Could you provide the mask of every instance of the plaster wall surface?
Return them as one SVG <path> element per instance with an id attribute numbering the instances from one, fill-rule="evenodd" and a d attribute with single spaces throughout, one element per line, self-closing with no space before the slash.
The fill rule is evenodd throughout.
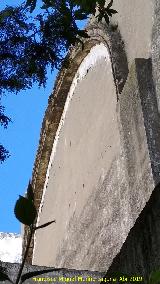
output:
<path id="1" fill-rule="evenodd" d="M 56 218 L 55 227 L 49 227 L 36 233 L 33 260 L 33 264 L 63 267 L 104 271 L 109 267 L 114 257 L 119 251 L 136 219 L 149 197 L 153 188 L 153 182 L 141 104 L 137 91 L 138 89 L 135 73 L 133 71 L 133 80 L 129 83 L 134 90 L 134 97 L 123 97 L 121 104 L 117 103 L 115 88 L 110 60 L 103 58 L 95 63 L 82 80 L 78 82 L 68 108 L 64 123 L 61 129 L 54 158 L 50 164 L 50 168 L 45 195 L 39 218 L 39 225 Z M 147 186 L 143 184 L 145 179 L 149 180 Z"/>
<path id="2" fill-rule="evenodd" d="M 129 69 L 133 62 L 135 58 L 151 58 L 152 60 L 153 74 L 156 91 L 156 95 L 158 103 L 158 107 L 160 111 L 160 78 L 159 71 L 160 67 L 159 52 L 159 48 L 160 36 L 159 32 L 160 26 L 160 0 L 149 0 L 147 1 L 143 0 L 139 0 L 131 1 L 133 0 L 124 1 L 114 0 L 114 8 L 119 12 L 113 18 L 113 23 L 118 25 L 122 38 L 124 42 L 125 50 L 127 57 Z"/>
<path id="3" fill-rule="evenodd" d="M 53 264 L 53 254 L 49 255 L 52 248 L 58 253 L 61 243 L 66 235 L 67 226 L 72 218 L 79 218 L 82 212 L 86 202 L 97 184 L 104 179 L 105 172 L 109 170 L 110 163 L 116 159 L 117 152 L 119 151 L 120 142 L 117 129 L 116 102 L 115 88 L 112 75 L 110 60 L 106 61 L 104 57 L 96 63 L 96 64 L 88 73 L 82 81 L 77 85 L 66 116 L 64 125 L 61 131 L 57 148 L 50 172 L 45 198 L 40 219 L 42 223 L 50 219 L 54 216 L 56 220 L 56 224 L 54 228 L 50 228 L 44 231 L 36 234 L 36 242 L 38 246 L 38 238 L 42 239 L 44 234 L 45 242 L 48 237 L 48 245 L 44 251 L 40 249 L 36 248 L 34 259 L 38 259 L 39 264 L 44 262 L 49 265 Z M 50 239 L 56 240 L 51 244 Z M 107 154 L 108 163 L 106 163 L 106 156 Z M 99 80 L 100 71 L 102 75 Z M 108 94 L 106 97 L 106 89 Z"/>
<path id="4" fill-rule="evenodd" d="M 77 77 L 77 68 L 74 72 L 76 80 L 72 80 L 71 90 L 66 93 L 63 84 L 63 75 L 59 80 L 56 89 L 60 90 L 60 95 L 56 97 L 53 112 L 58 100 L 63 101 L 68 92 L 67 112 L 60 122 L 61 126 L 53 143 L 51 138 L 50 144 L 54 144 L 44 184 L 37 171 L 34 177 L 43 187 L 43 195 L 38 220 L 39 225 L 56 218 L 56 224 L 43 230 L 36 232 L 34 240 L 33 264 L 81 269 L 106 271 L 122 247 L 130 231 L 150 197 L 155 184 L 159 183 L 160 173 L 160 120 L 157 101 L 160 97 L 159 86 L 159 35 L 160 17 L 159 1 L 133 0 L 122 1 L 114 0 L 114 8 L 119 12 L 113 17 L 111 28 L 91 21 L 90 26 L 91 43 L 87 50 L 102 41 L 108 53 L 108 57 L 102 56 L 91 65 L 82 77 Z M 54 125 L 54 118 L 50 113 L 44 123 L 50 126 Z M 76 59 L 76 54 L 74 59 L 81 66 L 81 56 Z M 72 76 L 69 72 L 68 81 L 64 79 L 67 85 Z M 50 102 L 50 107 L 48 112 L 52 112 L 52 106 Z M 41 136 L 45 137 L 46 127 Z M 114 24 L 118 24 L 118 30 L 115 29 Z M 46 163 L 45 150 L 43 159 Z M 145 263 L 142 270 L 147 268 Z M 62 71 L 62 75 L 69 71 Z M 139 255 L 133 262 L 137 262 Z M 140 257 L 143 257 L 140 250 Z M 46 147 L 50 147 L 48 143 Z"/>
<path id="5" fill-rule="evenodd" d="M 154 14 L 154 0 L 147 0 L 149 1 L 141 0 L 130 0 L 124 1 L 114 0 L 114 8 L 119 12 L 113 17 L 113 22 L 118 24 L 118 27 L 121 33 L 122 38 L 124 41 L 125 46 L 125 50 L 127 55 L 129 66 L 131 66 L 132 62 L 135 58 L 147 58 L 151 57 L 152 43 L 153 16 Z"/>

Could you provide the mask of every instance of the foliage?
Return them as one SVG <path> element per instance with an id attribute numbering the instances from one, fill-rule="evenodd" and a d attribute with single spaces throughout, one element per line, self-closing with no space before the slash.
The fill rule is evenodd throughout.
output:
<path id="1" fill-rule="evenodd" d="M 0 161 L 1 163 L 5 161 L 9 156 L 9 151 L 5 149 L 3 145 L 1 143 L 0 146 Z"/>
<path id="2" fill-rule="evenodd" d="M 33 17 L 28 11 L 32 12 L 35 9 L 36 1 L 32 0 L 28 0 L 25 6 L 23 5 L 17 8 L 9 7 L 0 12 L 0 36 L 1 40 L 0 61 L 0 93 L 4 90 L 17 92 L 23 89 L 31 87 L 34 82 L 38 82 L 40 86 L 46 83 L 47 66 L 51 65 L 52 70 L 56 67 L 60 67 L 64 54 L 70 46 L 75 44 L 78 40 L 79 36 L 84 37 L 88 37 L 87 32 L 79 29 L 76 23 L 76 20 L 82 20 L 87 18 L 90 13 L 95 14 L 96 6 L 96 1 L 62 0 L 43 0 L 42 12 Z M 99 0 L 98 5 L 99 14 L 97 15 L 99 20 L 113 15 L 116 11 L 110 8 L 113 1 L 110 2 L 106 9 L 104 7 L 105 1 Z"/>
<path id="3" fill-rule="evenodd" d="M 0 125 L 4 127 L 5 128 L 7 128 L 8 124 L 11 120 L 11 119 L 4 114 L 4 106 L 3 108 L 0 104 Z"/>
<path id="4" fill-rule="evenodd" d="M 155 270 L 157 271 L 152 271 L 149 278 L 149 284 L 159 284 L 160 282 L 160 270 Z"/>
<path id="5" fill-rule="evenodd" d="M 0 11 L 0 41 L 1 45 L 0 52 L 0 125 L 6 128 L 11 119 L 4 114 L 4 108 L 1 103 L 1 99 L 4 92 L 8 91 L 17 93 L 22 90 L 29 88 L 36 82 L 40 85 L 45 86 L 47 78 L 47 69 L 49 65 L 52 70 L 61 66 L 63 62 L 63 57 L 70 46 L 74 45 L 78 42 L 82 42 L 81 38 L 88 38 L 87 30 L 80 30 L 77 25 L 76 21 L 87 19 L 89 15 L 97 12 L 98 22 L 104 18 L 108 25 L 110 16 L 117 12 L 111 8 L 113 0 L 108 4 L 107 8 L 104 7 L 105 1 L 101 0 L 42 0 L 43 4 L 41 8 L 42 12 L 38 13 L 34 17 L 32 13 L 36 8 L 37 4 L 37 0 L 26 0 L 26 3 L 16 7 L 7 6 L 4 10 Z M 19 283 L 33 234 L 35 230 L 44 228 L 56 221 L 54 220 L 46 223 L 37 227 L 34 224 L 37 214 L 34 202 L 34 195 L 31 183 L 29 183 L 26 197 L 20 196 L 16 203 L 14 210 L 15 215 L 18 220 L 30 228 L 30 233 L 26 250 L 19 272 L 17 276 L 16 284 Z M 3 162 L 9 155 L 8 151 L 0 143 L 0 162 Z M 7 279 L 12 283 L 8 276 L 6 271 L 1 266 L 0 275 L 0 281 Z M 28 276 L 23 275 L 23 279 Z"/>
<path id="6" fill-rule="evenodd" d="M 24 196 L 19 196 L 19 198 L 16 203 L 14 212 L 17 219 L 22 223 L 29 226 L 33 223 L 36 217 L 37 212 L 33 202 L 27 198 L 23 197 Z M 29 214 L 27 213 L 30 212 Z"/>
<path id="7" fill-rule="evenodd" d="M 0 105 L 0 125 L 4 127 L 5 128 L 7 128 L 9 122 L 11 122 L 11 119 L 4 114 L 4 107 Z M 0 163 L 4 162 L 9 156 L 9 152 L 5 149 L 3 145 L 0 144 Z"/>
<path id="8" fill-rule="evenodd" d="M 8 6 L 0 12 L 0 41 L 1 45 L 0 54 L 0 98 L 5 91 L 15 92 L 16 93 L 31 87 L 36 81 L 41 87 L 41 85 L 45 86 L 47 78 L 47 69 L 49 65 L 52 71 L 56 68 L 60 68 L 63 62 L 63 58 L 70 46 L 76 44 L 76 42 L 82 42 L 81 38 L 85 38 L 89 37 L 86 30 L 80 30 L 77 25 L 77 20 L 82 20 L 87 19 L 89 15 L 97 13 L 98 22 L 104 18 L 108 25 L 109 23 L 109 17 L 118 12 L 111 8 L 114 0 L 111 0 L 107 7 L 105 7 L 105 0 L 42 0 L 42 6 L 38 8 L 38 1 L 34 0 L 26 0 L 26 2 L 19 6 L 15 7 Z M 10 119 L 4 114 L 2 106 L 0 102 L 0 124 L 6 127 Z M 8 152 L 1 144 L 0 153 L 0 161 L 3 162 L 8 156 Z"/>
<path id="9" fill-rule="evenodd" d="M 3 281 L 7 280 L 11 283 L 13 284 L 18 284 L 20 280 L 22 284 L 26 280 L 32 276 L 33 276 L 41 274 L 46 271 L 41 271 L 22 274 L 24 266 L 29 249 L 31 241 L 32 238 L 34 233 L 37 229 L 41 229 L 46 227 L 50 225 L 55 222 L 55 220 L 48 222 L 37 227 L 35 226 L 35 222 L 37 214 L 36 208 L 34 204 L 34 195 L 33 188 L 31 183 L 30 181 L 28 185 L 26 197 L 20 196 L 15 205 L 14 212 L 17 219 L 22 223 L 28 226 L 29 226 L 30 233 L 29 236 L 28 241 L 24 255 L 17 277 L 16 282 L 14 283 L 12 281 L 9 277 L 6 270 L 2 267 L 0 265 L 0 282 Z M 49 270 L 47 271 L 51 271 L 53 270 Z"/>

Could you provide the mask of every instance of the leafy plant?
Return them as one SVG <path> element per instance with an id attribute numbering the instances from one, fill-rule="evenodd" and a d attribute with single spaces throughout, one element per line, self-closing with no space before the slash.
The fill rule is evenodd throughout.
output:
<path id="1" fill-rule="evenodd" d="M 149 284 L 159 284 L 160 282 L 160 270 L 155 270 L 157 271 L 152 271 L 149 277 Z"/>
<path id="2" fill-rule="evenodd" d="M 111 0 L 107 7 L 105 7 L 105 0 L 42 0 L 42 6 L 38 8 L 38 1 L 34 0 L 26 0 L 26 3 L 16 7 L 7 6 L 4 10 L 0 11 L 0 42 L 1 46 L 0 53 L 0 100 L 3 93 L 6 91 L 17 93 L 22 90 L 24 90 L 32 87 L 36 81 L 40 86 L 45 86 L 47 79 L 47 70 L 49 65 L 52 71 L 56 68 L 60 68 L 64 61 L 64 55 L 68 50 L 69 47 L 80 42 L 83 49 L 83 43 L 82 39 L 89 37 L 87 30 L 80 30 L 77 25 L 77 20 L 82 20 L 87 19 L 89 15 L 97 13 L 98 22 L 104 19 L 108 25 L 109 23 L 109 18 L 118 11 L 111 8 L 114 0 Z M 3 108 L 0 101 L 0 124 L 7 127 L 10 120 L 4 113 Z M 0 150 L 0 161 L 3 162 L 9 155 L 8 151 L 1 145 Z"/>
<path id="3" fill-rule="evenodd" d="M 30 278 L 30 273 L 27 273 L 22 276 L 22 273 L 25 263 L 28 253 L 30 245 L 33 235 L 36 230 L 44 228 L 56 222 L 55 220 L 50 221 L 37 227 L 35 225 L 35 221 L 37 216 L 37 212 L 36 208 L 34 204 L 34 195 L 33 188 L 31 183 L 30 181 L 28 185 L 26 197 L 20 196 L 18 200 L 16 202 L 14 210 L 15 215 L 18 220 L 25 225 L 29 226 L 29 231 L 30 231 L 28 240 L 26 248 L 21 265 L 20 266 L 16 281 L 15 283 L 12 282 L 8 275 L 6 271 L 3 267 L 0 267 L 0 282 L 3 281 L 7 280 L 13 284 L 18 284 L 21 279 L 21 283 L 22 282 L 29 278 Z M 39 274 L 41 273 L 43 272 L 39 272 Z M 31 273 L 34 274 L 34 272 Z"/>
<path id="4" fill-rule="evenodd" d="M 8 125 L 9 122 L 11 122 L 11 119 L 4 114 L 4 107 L 0 105 L 0 125 L 4 127 L 6 129 Z M 9 152 L 5 149 L 3 145 L 0 144 L 0 163 L 4 162 L 9 156 Z"/>
<path id="5" fill-rule="evenodd" d="M 64 61 L 64 55 L 70 46 L 80 42 L 83 48 L 83 38 L 90 38 L 86 30 L 80 30 L 77 25 L 77 20 L 83 20 L 88 18 L 91 14 L 95 15 L 96 11 L 98 11 L 97 17 L 100 22 L 103 18 L 109 25 L 109 18 L 118 11 L 111 9 L 114 0 L 111 0 L 105 9 L 105 0 L 42 0 L 43 4 L 41 8 L 42 12 L 33 16 L 32 11 L 36 12 L 37 0 L 26 0 L 26 3 L 16 7 L 7 6 L 4 10 L 0 11 L 0 41 L 1 45 L 0 54 L 0 125 L 6 128 L 11 119 L 4 114 L 4 108 L 1 104 L 1 96 L 6 91 L 18 93 L 19 91 L 31 88 L 34 83 L 38 82 L 39 86 L 45 86 L 47 78 L 47 67 L 51 66 L 52 71 L 56 68 L 60 68 Z M 26 249 L 17 277 L 16 284 L 18 284 L 21 278 L 23 269 L 33 235 L 36 230 L 44 228 L 55 222 L 55 219 L 37 227 L 35 225 L 37 214 L 36 208 L 34 204 L 34 199 L 33 188 L 29 181 L 26 198 L 20 195 L 15 205 L 14 212 L 17 219 L 22 223 L 28 226 L 30 232 Z M 9 156 L 9 152 L 0 143 L 0 162 L 3 162 Z M 1 267 L 0 274 L 0 281 L 8 280 L 13 283 L 9 278 L 5 269 Z M 27 279 L 27 275 L 23 275 L 23 279 Z"/>

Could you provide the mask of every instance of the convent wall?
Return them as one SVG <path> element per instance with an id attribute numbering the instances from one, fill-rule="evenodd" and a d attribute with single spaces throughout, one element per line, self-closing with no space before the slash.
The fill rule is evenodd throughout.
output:
<path id="1" fill-rule="evenodd" d="M 160 2 L 156 0 L 114 0 L 114 8 L 119 12 L 112 19 L 109 27 L 104 23 L 97 23 L 95 19 L 91 20 L 87 27 L 90 38 L 84 41 L 84 50 L 79 46 L 73 49 L 69 55 L 71 61 L 68 69 L 63 68 L 58 75 L 54 90 L 50 97 L 42 127 L 39 147 L 34 167 L 32 180 L 36 198 L 36 205 L 39 210 L 37 225 L 42 224 L 56 218 L 56 224 L 36 232 L 28 260 L 34 264 L 40 265 L 99 271 L 107 271 L 125 243 L 128 235 L 146 204 L 149 200 L 154 188 L 160 182 L 160 119 L 159 115 L 160 87 L 160 74 L 159 70 L 160 60 L 159 42 L 160 18 Z M 144 272 L 145 260 L 142 260 L 138 272 Z M 154 203 L 151 208 L 154 212 Z M 137 256 L 136 261 L 141 258 Z M 137 231 L 136 236 L 141 232 Z"/>

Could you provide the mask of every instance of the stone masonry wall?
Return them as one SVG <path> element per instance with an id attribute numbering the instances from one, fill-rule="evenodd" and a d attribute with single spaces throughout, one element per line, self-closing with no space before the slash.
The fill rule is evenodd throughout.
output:
<path id="1" fill-rule="evenodd" d="M 43 125 L 39 150 L 33 175 L 33 182 L 37 196 L 37 209 L 41 205 L 38 221 L 41 224 L 55 218 L 56 222 L 55 226 L 36 233 L 32 246 L 31 257 L 33 252 L 33 264 L 80 269 L 107 271 L 124 244 L 130 231 L 150 197 L 154 187 L 159 181 L 160 147 L 159 92 L 159 35 L 158 31 L 160 16 L 159 1 L 128 0 L 125 6 L 123 1 L 115 0 L 114 5 L 119 13 L 115 15 L 109 28 L 92 20 L 88 27 L 91 38 L 85 42 L 85 48 L 83 52 L 77 47 L 70 55 L 73 61 L 68 71 L 63 69 L 58 78 L 54 92 L 50 99 Z M 88 70 L 83 79 L 78 81 L 66 116 L 60 133 L 55 155 L 51 154 L 54 140 L 68 93 L 74 77 L 83 60 L 87 57 L 92 47 L 101 43 L 106 47 L 108 54 L 108 62 L 104 58 L 99 60 Z M 61 108 L 57 118 L 54 111 L 60 104 Z M 46 192 L 41 203 L 42 192 Z M 141 258 L 143 258 L 143 250 L 140 250 Z M 130 262 L 126 267 L 130 267 L 133 257 Z M 44 135 L 49 128 L 48 136 Z M 42 159 L 47 153 L 47 159 Z M 146 263 L 141 265 L 146 268 Z M 56 122 L 56 128 L 52 130 Z M 138 253 L 137 260 L 140 256 Z"/>

